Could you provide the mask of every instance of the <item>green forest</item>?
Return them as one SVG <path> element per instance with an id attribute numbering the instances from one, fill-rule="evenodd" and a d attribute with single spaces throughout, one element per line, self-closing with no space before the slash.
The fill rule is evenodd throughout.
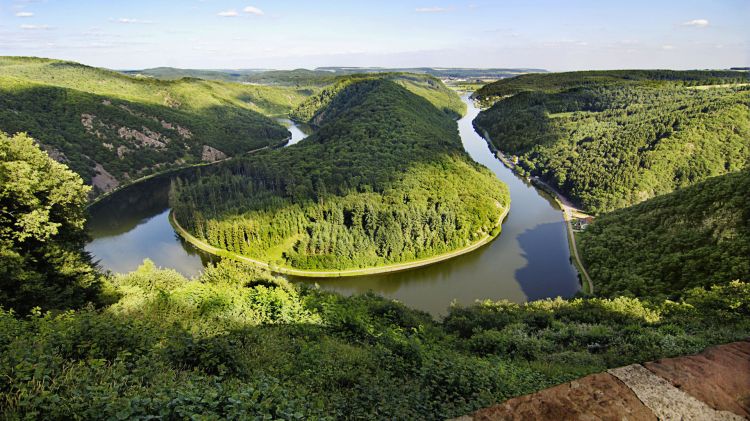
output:
<path id="1" fill-rule="evenodd" d="M 450 252 L 499 233 L 499 217 L 509 205 L 507 189 L 485 168 L 473 162 L 463 150 L 454 120 L 455 110 L 444 111 L 387 77 L 356 77 L 330 97 L 326 89 L 313 102 L 320 107 L 308 117 L 320 129 L 300 143 L 281 150 L 267 151 L 225 163 L 174 183 L 170 201 L 176 220 L 195 236 L 213 246 L 276 265 L 308 270 L 362 268 L 410 261 Z"/>
<path id="2" fill-rule="evenodd" d="M 625 295 L 648 297 L 674 297 L 693 287 L 705 287 L 735 279 L 750 279 L 750 169 L 712 178 L 700 183 L 646 201 L 637 205 L 602 215 L 578 237 L 584 263 L 600 295 L 609 296 Z"/>
<path id="3" fill-rule="evenodd" d="M 402 86 L 411 92 L 426 99 L 437 108 L 457 119 L 466 113 L 466 106 L 456 94 L 439 80 L 427 75 L 400 73 L 379 73 L 377 74 L 357 74 L 339 77 L 330 81 L 330 85 L 326 87 L 319 93 L 308 98 L 289 113 L 292 119 L 316 126 L 327 117 L 323 114 L 332 112 L 330 104 L 342 90 L 358 82 L 375 79 L 386 79 L 394 82 Z"/>
<path id="4" fill-rule="evenodd" d="M 308 93 L 290 88 L 253 86 L 195 79 L 164 81 L 147 78 L 126 76 L 116 72 L 64 61 L 30 58 L 0 57 L 0 130 L 10 133 L 24 132 L 43 141 L 42 145 L 55 159 L 68 165 L 94 187 L 92 194 L 97 195 L 138 178 L 168 169 L 217 159 L 284 142 L 290 133 L 280 124 L 267 116 L 285 115 L 293 108 L 299 105 Z"/>
<path id="5" fill-rule="evenodd" d="M 725 71 L 609 71 L 524 75 L 490 84 L 477 91 L 475 97 L 486 105 L 495 103 L 474 120 L 478 132 L 487 134 L 496 148 L 518 157 L 518 171 L 523 174 L 540 177 L 588 211 L 598 213 L 619 209 L 706 179 L 745 168 L 750 157 L 750 90 L 746 73 Z"/>
<path id="6" fill-rule="evenodd" d="M 85 206 L 89 189 L 78 175 L 48 157 L 28 136 L 0 134 L 0 293 L 0 419 L 82 419 L 444 419 L 459 416 L 494 403 L 617 366 L 700 351 L 710 345 L 743 339 L 750 335 L 750 285 L 737 281 L 706 288 L 687 288 L 674 300 L 632 297 L 551 299 L 522 304 L 486 301 L 467 307 L 452 306 L 442 321 L 373 294 L 346 296 L 293 284 L 264 271 L 227 260 L 208 268 L 194 280 L 147 262 L 129 274 L 102 274 L 83 250 Z M 367 82 L 409 99 L 412 95 L 386 81 Z"/>

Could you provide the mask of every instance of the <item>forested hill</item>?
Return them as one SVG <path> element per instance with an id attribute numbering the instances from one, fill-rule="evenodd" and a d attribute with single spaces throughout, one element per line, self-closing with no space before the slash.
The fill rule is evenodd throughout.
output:
<path id="1" fill-rule="evenodd" d="M 648 297 L 681 295 L 687 289 L 738 280 L 750 280 L 750 169 L 713 178 L 703 182 L 600 217 L 579 238 L 585 265 L 599 293 L 606 296 L 629 294 Z"/>
<path id="2" fill-rule="evenodd" d="M 522 92 L 540 92 L 553 93 L 579 87 L 626 84 L 639 84 L 645 82 L 673 82 L 686 86 L 711 85 L 748 82 L 748 74 L 744 72 L 725 70 L 701 70 L 685 71 L 663 70 L 608 70 L 604 71 L 587 71 L 552 73 L 534 73 L 504 79 L 488 84 L 477 90 L 473 96 L 487 107 L 498 100 Z"/>
<path id="3" fill-rule="evenodd" d="M 162 81 L 151 78 L 132 77 L 116 72 L 63 61 L 33 58 L 0 57 L 0 130 L 8 133 L 27 132 L 40 142 L 51 156 L 69 166 L 95 187 L 94 194 L 108 191 L 130 180 L 172 167 L 214 160 L 282 142 L 289 134 L 285 128 L 272 119 L 262 115 L 285 115 L 302 101 L 306 93 L 290 88 L 253 86 L 195 79 Z"/>
<path id="4" fill-rule="evenodd" d="M 480 132 L 486 132 L 497 149 L 519 157 L 519 171 L 541 177 L 588 210 L 597 213 L 628 206 L 711 177 L 745 168 L 750 157 L 750 91 L 746 73 L 723 71 L 613 71 L 528 75 L 493 83 L 479 90 L 476 95 L 484 100 L 503 98 L 476 118 L 474 124 Z"/>
<path id="5" fill-rule="evenodd" d="M 368 267 L 429 257 L 458 249 L 499 232 L 498 218 L 509 205 L 507 189 L 486 169 L 473 162 L 463 150 L 455 123 L 451 117 L 420 97 L 387 78 L 366 78 L 354 81 L 338 91 L 331 101 L 316 133 L 301 142 L 282 151 L 270 151 L 228 162 L 208 171 L 196 181 L 177 183 L 173 188 L 172 205 L 178 221 L 196 236 L 214 246 L 275 264 L 301 269 L 343 269 Z"/>
<path id="6" fill-rule="evenodd" d="M 436 107 L 456 119 L 463 115 L 466 111 L 466 106 L 454 91 L 447 87 L 439 80 L 431 76 L 422 74 L 394 73 L 383 73 L 379 74 L 360 74 L 338 77 L 318 94 L 310 97 L 291 112 L 291 117 L 296 120 L 318 126 L 321 120 L 331 107 L 342 107 L 331 103 L 334 99 L 348 101 L 349 95 L 339 96 L 340 92 L 351 85 L 361 81 L 376 79 L 384 79 L 392 81 L 402 86 L 415 94 L 423 97 Z"/>

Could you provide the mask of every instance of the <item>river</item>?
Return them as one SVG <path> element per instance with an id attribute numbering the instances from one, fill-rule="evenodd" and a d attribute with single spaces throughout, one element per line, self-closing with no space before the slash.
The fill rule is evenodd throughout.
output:
<path id="1" fill-rule="evenodd" d="M 565 224 L 561 212 L 552 199 L 509 170 L 493 155 L 485 141 L 473 129 L 472 122 L 479 111 L 466 94 L 463 98 L 468 107 L 467 114 L 457 123 L 464 147 L 473 159 L 486 166 L 508 185 L 511 197 L 511 209 L 498 238 L 474 252 L 428 266 L 396 273 L 356 277 L 316 279 L 289 277 L 292 281 L 317 284 L 324 288 L 347 294 L 372 291 L 437 316 L 444 314 L 452 301 L 467 305 L 478 299 L 507 300 L 519 302 L 555 296 L 570 297 L 580 289 L 577 273 L 571 263 Z M 133 271 L 147 257 L 159 266 L 173 268 L 188 276 L 196 276 L 211 258 L 182 241 L 174 232 L 168 220 L 168 194 L 170 178 L 166 175 L 123 189 L 91 207 L 88 228 L 92 240 L 86 247 L 103 269 L 119 272 Z M 288 145 L 295 144 L 307 135 L 298 127 L 291 125 L 292 138 Z"/>

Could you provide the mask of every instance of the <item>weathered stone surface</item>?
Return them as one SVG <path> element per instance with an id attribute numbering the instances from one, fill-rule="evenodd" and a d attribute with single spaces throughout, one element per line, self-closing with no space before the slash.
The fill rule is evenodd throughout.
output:
<path id="1" fill-rule="evenodd" d="M 224 159 L 227 157 L 223 152 L 217 149 L 207 145 L 203 145 L 202 154 L 202 160 L 205 162 L 213 162 Z"/>
<path id="2" fill-rule="evenodd" d="M 666 420 L 693 420 L 697 421 L 708 420 L 733 420 L 741 421 L 743 418 L 731 412 L 715 410 L 709 406 L 675 387 L 665 379 L 656 375 L 638 363 L 628 366 L 608 370 L 608 372 L 618 378 L 634 392 L 643 404 L 650 408 L 659 419 Z"/>
<path id="3" fill-rule="evenodd" d="M 136 141 L 139 146 L 147 147 L 162 148 L 166 146 L 167 139 L 163 138 L 160 134 L 152 131 L 144 126 L 141 131 L 122 126 L 116 131 L 121 139 Z"/>
<path id="4" fill-rule="evenodd" d="M 677 420 L 735 420 L 750 419 L 750 341 L 739 342 L 713 347 L 697 355 L 659 360 L 642 365 L 638 364 L 613 369 L 528 395 L 515 398 L 498 405 L 480 410 L 456 420 L 524 420 L 528 419 L 559 420 L 646 420 L 650 419 Z"/>
<path id="5" fill-rule="evenodd" d="M 608 373 L 598 373 L 532 394 L 511 399 L 502 404 L 480 410 L 474 413 L 471 419 L 478 420 L 631 420 L 657 420 L 652 412 L 640 402 L 636 395 L 621 382 Z"/>
<path id="6" fill-rule="evenodd" d="M 119 181 L 111 174 L 100 164 L 96 163 L 95 169 L 96 173 L 92 178 L 92 185 L 94 186 L 103 192 L 109 192 L 113 190 L 119 186 Z"/>
<path id="7" fill-rule="evenodd" d="M 698 355 L 658 360 L 654 362 L 644 363 L 645 367 L 657 375 L 666 379 L 673 385 L 690 395 L 704 402 L 714 409 L 728 411 L 745 417 L 750 418 L 750 341 L 744 341 L 710 348 Z"/>

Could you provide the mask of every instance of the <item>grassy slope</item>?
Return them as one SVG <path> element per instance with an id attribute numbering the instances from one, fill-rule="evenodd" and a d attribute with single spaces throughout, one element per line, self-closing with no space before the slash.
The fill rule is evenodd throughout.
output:
<path id="1" fill-rule="evenodd" d="M 98 163 L 118 181 L 122 182 L 168 168 L 200 161 L 204 144 L 231 155 L 277 143 L 289 134 L 282 126 L 263 115 L 284 115 L 304 99 L 304 94 L 294 89 L 254 86 L 189 79 L 166 81 L 125 76 L 119 73 L 68 62 L 32 58 L 0 57 L 0 130 L 11 132 L 25 131 L 42 141 L 45 148 L 88 180 L 95 175 L 94 166 Z M 151 139 L 144 142 L 136 137 Z"/>
<path id="2" fill-rule="evenodd" d="M 488 103 L 510 95 L 479 115 L 475 121 L 476 128 L 487 132 L 496 146 L 503 151 L 519 156 L 519 168 L 526 173 L 539 176 L 592 212 L 602 212 L 627 206 L 713 176 L 742 169 L 750 156 L 750 89 L 742 84 L 745 74 L 738 72 L 615 71 L 611 72 L 581 72 L 541 75 L 528 75 L 493 83 L 479 90 L 476 95 Z M 693 89 L 693 85 L 719 84 L 734 83 L 708 90 Z"/>
<path id="3" fill-rule="evenodd" d="M 172 206 L 181 225 L 209 244 L 258 259 L 296 268 L 326 270 L 359 268 L 406 262 L 449 252 L 479 240 L 489 233 L 498 234 L 497 219 L 508 204 L 507 190 L 487 170 L 474 163 L 463 151 L 454 121 L 430 103 L 386 78 L 361 78 L 339 90 L 313 118 L 321 128 L 307 139 L 282 151 L 273 151 L 225 165 L 194 183 L 179 187 Z M 303 237 L 278 255 L 279 245 L 298 235 Z"/>
<path id="4" fill-rule="evenodd" d="M 746 170 L 713 178 L 704 182 L 644 202 L 638 205 L 604 215 L 579 236 L 584 262 L 600 296 L 613 296 L 626 293 L 638 296 L 674 296 L 689 288 L 727 282 L 734 279 L 750 280 L 750 171 Z"/>

